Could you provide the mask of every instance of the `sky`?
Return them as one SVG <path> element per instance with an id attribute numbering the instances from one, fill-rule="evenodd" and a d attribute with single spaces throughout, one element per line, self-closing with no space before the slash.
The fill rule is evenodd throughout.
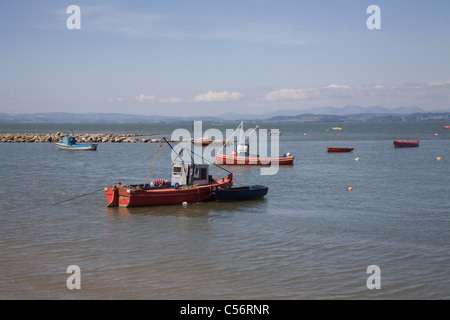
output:
<path id="1" fill-rule="evenodd" d="M 1 0 L 0 8 L 0 113 L 14 114 L 44 112 L 105 113 L 122 113 L 144 115 L 215 116 L 227 113 L 258 114 L 286 110 L 308 110 L 326 106 L 343 107 L 349 105 L 386 107 L 417 106 L 427 111 L 450 110 L 450 1 L 444 0 L 218 0 L 162 0 L 158 1 L 74 0 L 19 1 Z M 79 14 L 71 9 L 73 4 L 79 8 Z"/>

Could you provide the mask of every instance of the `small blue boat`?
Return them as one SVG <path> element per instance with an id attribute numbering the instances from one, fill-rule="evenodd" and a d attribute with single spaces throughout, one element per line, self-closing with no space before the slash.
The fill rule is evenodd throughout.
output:
<path id="1" fill-rule="evenodd" d="M 57 149 L 64 150 L 75 150 L 86 151 L 90 150 L 94 151 L 98 149 L 97 148 L 98 144 L 90 143 L 77 143 L 75 137 L 71 136 L 66 136 L 68 137 L 63 137 L 63 142 L 61 143 L 55 143 Z"/>
<path id="2" fill-rule="evenodd" d="M 261 185 L 252 185 L 254 186 L 249 186 L 230 188 L 219 188 L 215 190 L 215 197 L 216 201 L 234 201 L 251 200 L 261 198 L 265 196 L 268 191 L 268 187 Z"/>

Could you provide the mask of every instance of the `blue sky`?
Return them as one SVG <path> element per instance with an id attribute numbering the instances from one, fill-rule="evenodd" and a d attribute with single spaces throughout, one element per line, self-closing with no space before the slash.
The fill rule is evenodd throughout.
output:
<path id="1" fill-rule="evenodd" d="M 279 110 L 303 110 L 326 106 L 343 107 L 347 105 L 396 107 L 401 106 L 418 106 L 426 110 L 450 110 L 450 1 L 378 0 L 290 0 L 169 0 L 159 1 L 71 0 L 23 1 L 1 0 L 0 5 L 0 113 L 65 112 L 95 112 L 168 115 L 218 115 L 228 112 L 256 114 Z M 71 15 L 65 12 L 70 5 L 78 5 L 81 11 L 81 30 L 68 30 L 66 22 Z M 371 15 L 366 9 L 371 5 L 379 5 L 381 29 L 369 30 L 365 22 Z"/>

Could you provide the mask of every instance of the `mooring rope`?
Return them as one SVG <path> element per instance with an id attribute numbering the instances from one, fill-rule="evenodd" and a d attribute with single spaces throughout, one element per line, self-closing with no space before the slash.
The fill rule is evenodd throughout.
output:
<path id="1" fill-rule="evenodd" d="M 70 201 L 84 196 L 92 194 L 101 190 L 104 190 L 103 186 L 102 188 L 98 189 L 95 190 L 85 194 L 79 195 L 75 197 L 61 201 L 54 203 L 51 205 L 56 205 L 61 203 Z"/>

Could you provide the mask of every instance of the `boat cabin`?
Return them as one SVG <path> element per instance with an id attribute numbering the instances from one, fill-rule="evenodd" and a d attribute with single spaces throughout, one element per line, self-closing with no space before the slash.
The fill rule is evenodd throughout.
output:
<path id="1" fill-rule="evenodd" d="M 239 156 L 248 157 L 249 155 L 249 144 L 247 141 L 246 143 L 237 145 L 235 150 L 238 157 Z"/>
<path id="2" fill-rule="evenodd" d="M 63 144 L 68 145 L 72 145 L 76 143 L 75 137 L 63 137 Z"/>
<path id="3" fill-rule="evenodd" d="M 207 185 L 209 182 L 209 164 L 194 164 L 174 163 L 172 169 L 172 178 L 171 182 L 174 187 L 177 183 L 179 186 L 186 185 Z"/>

